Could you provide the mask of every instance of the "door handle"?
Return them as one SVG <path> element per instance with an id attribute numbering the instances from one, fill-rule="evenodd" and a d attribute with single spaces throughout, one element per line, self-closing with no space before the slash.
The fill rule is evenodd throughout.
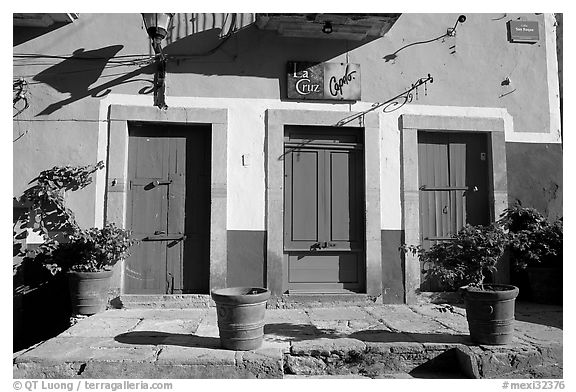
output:
<path id="1" fill-rule="evenodd" d="M 321 243 L 317 242 L 318 243 L 315 243 L 310 246 L 310 250 L 313 251 L 314 251 L 321 248 Z"/>
<path id="2" fill-rule="evenodd" d="M 165 185 L 170 185 L 172 181 L 173 180 L 161 181 L 156 180 L 152 182 L 154 186 Z"/>
<path id="3" fill-rule="evenodd" d="M 142 241 L 181 241 L 187 239 L 186 235 L 182 234 L 164 234 L 166 233 L 156 234 L 152 235 L 143 238 Z"/>

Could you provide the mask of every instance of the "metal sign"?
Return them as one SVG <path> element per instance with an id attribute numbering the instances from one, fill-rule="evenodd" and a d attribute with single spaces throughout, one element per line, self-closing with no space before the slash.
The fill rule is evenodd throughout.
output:
<path id="1" fill-rule="evenodd" d="M 347 63 L 322 63 L 300 62 L 289 62 L 287 72 L 287 97 L 294 99 L 321 100 L 359 100 L 361 96 L 360 64 Z"/>
<path id="2" fill-rule="evenodd" d="M 521 21 L 517 20 L 513 21 L 511 19 L 508 23 L 510 42 L 526 42 L 533 43 L 539 41 L 539 25 L 537 21 Z"/>

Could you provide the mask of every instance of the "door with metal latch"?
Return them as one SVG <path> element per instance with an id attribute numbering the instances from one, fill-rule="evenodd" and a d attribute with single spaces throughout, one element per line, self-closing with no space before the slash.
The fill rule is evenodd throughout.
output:
<path id="1" fill-rule="evenodd" d="M 441 132 L 419 131 L 418 136 L 418 159 L 420 230 L 421 245 L 426 249 L 439 242 L 450 240 L 450 235 L 457 233 L 465 224 L 478 225 L 490 224 L 489 201 L 489 184 L 488 177 L 490 161 L 487 136 L 483 133 Z M 435 291 L 440 288 L 437 283 L 430 280 L 425 273 L 428 266 L 422 265 L 421 289 L 425 291 Z"/>
<path id="2" fill-rule="evenodd" d="M 210 128 L 205 126 L 195 126 L 131 123 L 129 127 L 128 189 L 127 226 L 139 242 L 130 250 L 131 256 L 126 260 L 124 274 L 124 292 L 132 294 L 162 294 L 207 293 L 209 281 L 210 175 Z"/>

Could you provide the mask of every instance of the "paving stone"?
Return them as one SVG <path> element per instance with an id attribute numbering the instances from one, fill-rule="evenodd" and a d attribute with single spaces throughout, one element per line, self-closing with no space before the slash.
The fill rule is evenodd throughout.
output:
<path id="1" fill-rule="evenodd" d="M 202 319 L 209 311 L 209 309 L 110 309 L 91 317 L 104 318 L 131 318 L 150 319 L 173 320 L 193 320 Z"/>
<path id="2" fill-rule="evenodd" d="M 263 340 L 262 348 L 278 349 L 284 352 L 288 352 L 290 349 L 291 339 L 284 336 L 279 337 L 274 335 L 265 334 Z"/>
<path id="3" fill-rule="evenodd" d="M 292 343 L 291 352 L 292 355 L 310 355 L 314 356 L 321 355 L 328 356 L 331 354 L 335 353 L 342 356 L 354 352 L 363 352 L 366 348 L 366 344 L 363 342 L 356 339 L 344 338 L 338 338 L 334 339 L 326 338 L 322 338 L 313 340 L 296 342 Z"/>
<path id="4" fill-rule="evenodd" d="M 370 314 L 366 312 L 360 307 L 354 306 L 356 307 L 347 307 L 325 308 L 312 308 L 307 310 L 308 315 L 312 321 L 344 320 L 371 320 L 375 323 L 376 322 Z"/>
<path id="5" fill-rule="evenodd" d="M 145 319 L 134 328 L 133 331 L 154 331 L 175 334 L 191 334 L 195 333 L 200 323 L 200 319 L 192 320 L 173 320 L 159 319 L 153 318 L 155 319 Z"/>
<path id="6" fill-rule="evenodd" d="M 208 323 L 208 324 L 202 321 L 196 330 L 195 335 L 205 337 L 219 337 L 219 330 L 217 324 Z"/>
<path id="7" fill-rule="evenodd" d="M 348 337 L 360 340 L 366 342 L 395 342 L 399 343 L 406 342 L 414 342 L 414 339 L 407 334 L 402 333 L 398 332 L 394 332 L 389 329 L 382 327 L 382 329 L 373 329 L 357 331 L 350 334 Z"/>
<path id="8" fill-rule="evenodd" d="M 189 347 L 199 347 L 219 349 L 221 348 L 221 345 L 219 337 L 212 337 L 184 334 L 179 335 L 173 334 L 166 337 L 162 342 L 163 345 L 169 345 Z"/>
<path id="9" fill-rule="evenodd" d="M 368 377 L 356 374 L 334 375 L 294 375 L 290 374 L 283 377 L 285 379 L 371 379 Z M 383 378 L 412 378 L 410 377 L 380 377 Z"/>
<path id="10" fill-rule="evenodd" d="M 402 350 L 409 351 L 417 351 L 423 349 L 423 345 L 415 342 L 404 342 L 400 343 L 396 342 L 370 342 L 366 344 L 366 349 L 368 352 L 380 354 L 388 354 L 398 350 L 398 347 L 402 347 Z"/>
<path id="11" fill-rule="evenodd" d="M 408 373 L 401 372 L 399 373 L 395 373 L 385 374 L 373 377 L 371 378 L 378 379 L 410 379 L 414 378 L 413 376 Z"/>
<path id="12" fill-rule="evenodd" d="M 355 332 L 349 326 L 349 320 L 322 320 L 320 321 L 316 320 L 312 320 L 312 325 L 317 329 L 317 333 L 319 336 L 326 335 L 334 337 L 344 337 L 343 334 Z"/>
<path id="13" fill-rule="evenodd" d="M 206 325 L 217 326 L 217 313 L 215 308 L 210 308 L 203 316 L 201 320 L 201 324 Z"/>
<path id="14" fill-rule="evenodd" d="M 224 350 L 219 348 L 193 347 L 188 347 L 171 345 L 169 346 L 165 346 L 159 353 L 157 363 L 163 365 L 167 364 L 198 365 L 215 366 L 224 365 L 235 366 L 235 352 L 230 350 Z"/>
<path id="15" fill-rule="evenodd" d="M 108 318 L 90 317 L 81 321 L 59 335 L 57 337 L 112 337 L 130 330 L 140 323 L 140 319 L 130 318 Z"/>
<path id="16" fill-rule="evenodd" d="M 267 323 L 264 327 L 265 340 L 280 342 L 288 342 L 294 340 L 309 340 L 317 337 L 322 333 L 315 326 L 307 322 L 301 322 L 303 323 L 296 322 L 292 323 L 281 322 L 277 323 Z"/>
<path id="17" fill-rule="evenodd" d="M 298 357 L 291 356 L 287 356 L 285 366 L 288 371 L 292 374 L 299 375 L 319 375 L 323 374 L 326 364 L 320 359 L 308 356 Z"/>
<path id="18" fill-rule="evenodd" d="M 519 336 L 523 337 L 529 341 L 540 344 L 551 341 L 562 341 L 563 337 L 563 330 L 561 329 L 538 324 L 531 323 L 523 321 L 515 320 L 514 325 L 514 330 Z"/>
<path id="19" fill-rule="evenodd" d="M 446 326 L 456 332 L 465 334 L 469 334 L 469 329 L 465 310 L 451 305 L 435 305 L 430 305 L 410 306 L 410 309 L 419 314 L 432 319 L 441 324 Z"/>
<path id="20" fill-rule="evenodd" d="M 284 354 L 283 350 L 275 348 L 266 347 L 253 351 L 236 352 L 236 365 L 241 368 L 248 370 L 251 373 L 258 375 L 266 375 L 267 378 L 282 378 L 284 361 L 283 363 Z"/>
<path id="21" fill-rule="evenodd" d="M 52 362 L 85 362 L 98 359 L 112 360 L 120 360 L 155 361 L 157 348 L 153 345 L 136 345 L 122 344 L 111 339 L 76 337 L 70 337 L 68 338 L 55 338 L 48 341 L 20 356 L 14 361 L 19 362 L 43 361 Z"/>
<path id="22" fill-rule="evenodd" d="M 310 319 L 308 315 L 304 310 L 300 309 L 266 309 L 265 314 L 265 324 L 280 324 L 284 323 L 291 324 L 296 324 L 309 323 Z"/>
<path id="23" fill-rule="evenodd" d="M 438 333 L 445 333 L 449 334 L 454 333 L 454 331 L 444 326 L 435 320 L 415 312 L 408 307 L 399 305 L 387 305 L 389 306 L 373 307 L 365 309 L 374 316 L 383 321 L 384 324 L 392 329 L 406 333 L 429 333 L 433 332 Z"/>

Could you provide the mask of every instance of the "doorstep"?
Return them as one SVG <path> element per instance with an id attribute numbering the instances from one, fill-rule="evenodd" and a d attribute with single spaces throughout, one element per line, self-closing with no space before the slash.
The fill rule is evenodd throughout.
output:
<path id="1" fill-rule="evenodd" d="M 365 294 L 347 293 L 332 293 L 328 294 L 312 293 L 299 293 L 284 294 L 280 296 L 272 296 L 267 302 L 267 309 L 286 309 L 316 307 L 361 306 L 368 306 L 380 303 L 382 299 Z M 215 307 L 215 303 L 209 294 L 139 295 L 141 294 L 122 294 L 110 300 L 110 307 L 116 309 L 189 309 Z"/>
<path id="2" fill-rule="evenodd" d="M 208 294 L 164 294 L 122 294 L 110 300 L 110 306 L 115 309 L 189 309 L 214 307 L 215 303 Z"/>

